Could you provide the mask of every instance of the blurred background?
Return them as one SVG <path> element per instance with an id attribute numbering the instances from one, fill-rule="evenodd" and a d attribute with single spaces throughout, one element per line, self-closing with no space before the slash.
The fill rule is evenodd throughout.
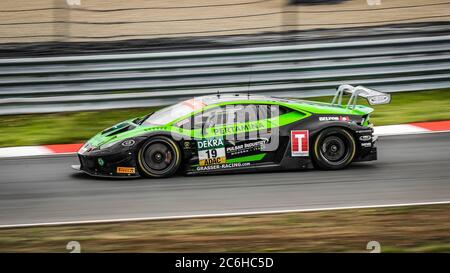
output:
<path id="1" fill-rule="evenodd" d="M 361 78 L 361 83 L 383 88 L 387 91 L 399 91 L 448 87 L 448 79 L 442 77 L 446 74 L 448 42 L 445 38 L 449 28 L 449 2 L 441 1 L 364 0 L 328 1 L 254 0 L 205 1 L 149 1 L 39 0 L 35 1 L 1 1 L 0 8 L 1 21 L 0 28 L 0 78 L 0 113 L 13 114 L 70 110 L 83 110 L 153 106 L 172 103 L 175 97 L 212 93 L 222 88 L 224 92 L 242 91 L 251 73 L 255 92 L 279 92 L 279 95 L 304 96 L 330 95 L 336 84 Z M 405 81 L 405 76 L 430 75 L 429 70 L 440 77 L 419 79 L 422 85 L 411 87 L 416 78 Z M 62 56 L 58 59 L 36 59 L 22 60 L 13 58 Z M 191 54 L 187 50 L 223 50 Z M 118 53 L 142 53 L 138 55 L 103 56 Z M 105 96 L 117 92 L 121 93 L 130 92 L 128 96 Z M 387 61 L 385 70 L 373 67 Z M 63 95 L 88 95 L 92 96 L 64 98 Z M 138 98 L 134 101 L 118 103 L 118 99 L 129 100 L 133 97 Z M 44 107 L 41 103 L 50 101 L 59 103 Z M 390 72 L 389 82 L 380 72 Z M 435 85 L 424 85 L 424 81 L 434 80 Z M 33 110 L 21 108 L 29 105 L 36 106 Z M 151 54 L 178 51 L 177 54 Z M 373 82 L 375 77 L 383 77 L 381 81 Z M 408 65 L 420 63 L 421 67 Z M 328 72 L 328 77 L 324 77 L 324 71 Z M 422 67 L 429 64 L 428 70 Z"/>
<path id="2" fill-rule="evenodd" d="M 340 83 L 361 84 L 387 92 L 438 90 L 450 87 L 450 23 L 450 2 L 442 0 L 417 1 L 395 0 L 386 1 L 378 0 L 198 0 L 174 1 L 134 0 L 128 1 L 64 0 L 8 1 L 0 2 L 0 124 L 9 130 L 0 132 L 0 145 L 7 146 L 79 142 L 112 123 L 129 118 L 126 114 L 142 115 L 156 108 L 195 96 L 219 92 L 251 92 L 328 100 Z M 396 109 L 405 108 L 401 117 L 395 120 L 383 115 L 383 107 L 374 118 L 380 125 L 404 122 L 446 119 L 446 112 L 424 114 L 414 112 L 415 107 L 406 108 L 399 104 Z M 407 101 L 416 101 L 419 94 L 404 96 Z M 97 124 L 88 122 L 95 116 Z M 64 133 L 76 127 L 75 133 Z M 435 96 L 429 95 L 425 99 L 434 100 Z M 103 109 L 102 116 L 95 113 Z M 19 139 L 16 135 L 28 136 Z"/>
<path id="3" fill-rule="evenodd" d="M 73 42 L 102 41 L 180 37 L 201 37 L 270 33 L 276 34 L 288 30 L 292 31 L 318 29 L 333 29 L 347 27 L 361 27 L 420 22 L 449 22 L 449 3 L 442 0 L 421 1 L 415 0 L 316 0 L 235 0 L 215 1 L 211 0 L 161 1 L 132 0 L 128 1 L 112 0 L 37 0 L 7 1 L 1 3 L 2 22 L 0 32 L 1 43 L 22 42 L 49 42 L 56 41 Z"/>

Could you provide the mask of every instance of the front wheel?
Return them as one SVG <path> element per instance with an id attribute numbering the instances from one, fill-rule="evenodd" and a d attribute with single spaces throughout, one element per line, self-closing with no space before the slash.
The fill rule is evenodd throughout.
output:
<path id="1" fill-rule="evenodd" d="M 342 128 L 329 128 L 320 132 L 314 142 L 313 161 L 319 168 L 329 170 L 335 170 L 344 168 L 350 164 L 355 156 L 356 146 L 353 136 L 346 130 Z"/>
<path id="2" fill-rule="evenodd" d="M 181 162 L 181 153 L 177 144 L 170 138 L 163 136 L 160 136 L 151 138 L 145 142 L 138 152 L 138 165 L 142 174 L 147 177 L 167 177 L 173 175 L 179 167 Z"/>

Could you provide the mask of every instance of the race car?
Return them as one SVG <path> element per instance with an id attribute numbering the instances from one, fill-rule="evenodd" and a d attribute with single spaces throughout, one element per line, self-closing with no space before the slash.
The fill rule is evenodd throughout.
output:
<path id="1" fill-rule="evenodd" d="M 198 97 L 180 102 L 144 116 L 126 120 L 102 131 L 86 142 L 78 152 L 80 165 L 71 166 L 90 175 L 110 177 L 146 177 L 155 178 L 168 177 L 177 173 L 188 174 L 200 174 L 284 170 L 298 170 L 312 168 L 331 170 L 341 169 L 356 161 L 369 161 L 377 159 L 376 138 L 373 134 L 373 126 L 370 120 L 371 107 L 356 104 L 358 97 L 365 98 L 370 105 L 387 104 L 391 99 L 390 95 L 361 86 L 342 85 L 337 88 L 336 93 L 331 103 L 326 103 L 250 94 L 217 94 Z M 343 104 L 343 95 L 351 95 L 347 103 Z"/>

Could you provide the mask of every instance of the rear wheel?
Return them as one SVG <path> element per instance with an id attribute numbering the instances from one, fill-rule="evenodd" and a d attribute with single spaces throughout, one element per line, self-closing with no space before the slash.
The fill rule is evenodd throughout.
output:
<path id="1" fill-rule="evenodd" d="M 176 172 L 180 165 L 181 159 L 181 155 L 179 147 L 171 138 L 160 136 L 147 140 L 138 152 L 138 165 L 142 174 L 147 177 L 167 177 L 172 175 Z"/>
<path id="2" fill-rule="evenodd" d="M 346 130 L 342 128 L 328 128 L 319 133 L 318 137 L 314 140 L 314 146 L 313 159 L 315 164 L 320 168 L 330 170 L 334 170 L 341 169 L 349 165 L 352 161 L 355 155 L 356 147 L 355 141 L 352 135 Z"/>

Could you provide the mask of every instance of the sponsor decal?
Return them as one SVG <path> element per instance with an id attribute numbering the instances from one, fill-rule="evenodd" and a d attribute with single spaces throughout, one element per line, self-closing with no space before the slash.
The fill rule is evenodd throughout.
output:
<path id="1" fill-rule="evenodd" d="M 361 141 L 369 141 L 373 138 L 372 137 L 371 135 L 362 135 L 364 136 L 360 136 L 359 139 Z"/>
<path id="2" fill-rule="evenodd" d="M 307 130 L 292 130 L 291 133 L 291 154 L 293 157 L 304 156 L 309 156 L 309 131 Z"/>
<path id="3" fill-rule="evenodd" d="M 262 122 L 258 122 L 256 123 L 250 123 L 240 124 L 230 125 L 222 127 L 218 127 L 212 128 L 212 131 L 214 135 L 218 135 L 233 134 L 246 132 L 256 130 L 262 129 L 266 128 L 266 125 Z"/>
<path id="4" fill-rule="evenodd" d="M 223 138 L 210 138 L 197 141 L 197 147 L 198 151 L 199 165 L 202 166 L 213 165 L 218 164 L 225 163 L 226 160 L 225 147 Z"/>
<path id="5" fill-rule="evenodd" d="M 224 146 L 224 142 L 222 138 L 208 138 L 210 139 L 206 139 L 199 141 L 198 142 L 198 149 L 204 149 L 213 148 L 222 147 Z"/>
<path id="6" fill-rule="evenodd" d="M 116 172 L 122 174 L 134 174 L 135 172 L 135 168 L 133 167 L 117 167 Z"/>
<path id="7" fill-rule="evenodd" d="M 323 117 L 319 117 L 319 121 L 338 121 L 339 119 L 339 117 L 335 116 L 325 116 Z"/>
<path id="8" fill-rule="evenodd" d="M 199 166 L 195 169 L 198 171 L 207 171 L 221 169 L 235 168 L 242 167 L 250 166 L 251 164 L 250 162 L 247 162 L 243 163 L 228 163 L 215 165 L 205 166 Z"/>
<path id="9" fill-rule="evenodd" d="M 360 146 L 365 147 L 371 147 L 372 145 L 372 143 L 370 142 L 365 142 L 360 144 L 362 145 Z"/>
<path id="10" fill-rule="evenodd" d="M 226 153 L 232 155 L 230 156 L 237 155 L 256 151 L 261 151 L 265 146 L 265 144 L 269 141 L 265 139 L 264 140 L 254 141 L 256 142 L 244 143 L 242 144 L 229 147 L 226 148 Z"/>
<path id="11" fill-rule="evenodd" d="M 350 121 L 350 118 L 347 116 L 321 116 L 323 117 L 319 117 L 319 121 Z"/>

